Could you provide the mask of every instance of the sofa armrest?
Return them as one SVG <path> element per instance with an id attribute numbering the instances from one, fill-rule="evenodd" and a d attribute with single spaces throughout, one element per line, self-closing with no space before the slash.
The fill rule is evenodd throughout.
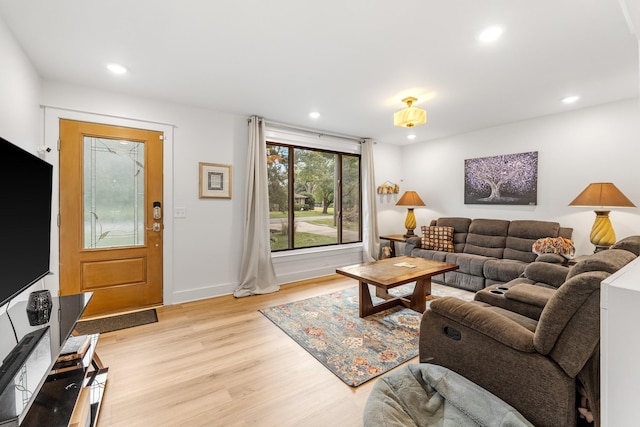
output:
<path id="1" fill-rule="evenodd" d="M 417 237 L 413 237 L 407 238 L 407 239 L 405 243 L 404 255 L 409 256 L 411 256 L 411 252 L 416 248 L 420 248 L 421 246 L 421 237 L 415 236 Z"/>
<path id="2" fill-rule="evenodd" d="M 537 307 L 544 308 L 547 303 L 556 291 L 556 289 L 525 283 L 518 283 L 508 289 L 505 293 L 505 298 L 513 301 L 517 301 L 525 304 L 532 305 Z"/>
<path id="3" fill-rule="evenodd" d="M 482 306 L 469 301 L 465 301 L 452 297 L 445 297 L 431 302 L 429 309 L 435 313 L 451 320 L 497 341 L 518 351 L 531 353 L 535 352 L 534 343 L 534 333 L 512 320 L 496 312 L 487 309 Z"/>
<path id="4" fill-rule="evenodd" d="M 564 265 L 566 265 L 569 259 L 559 254 L 549 253 L 543 253 L 545 254 L 541 254 L 534 260 L 537 262 L 543 262 Z"/>
<path id="5" fill-rule="evenodd" d="M 570 269 L 565 266 L 557 264 L 544 262 L 533 262 L 526 267 L 524 271 L 524 277 L 535 282 L 539 282 L 547 284 L 556 288 L 560 287 L 566 280 Z"/>

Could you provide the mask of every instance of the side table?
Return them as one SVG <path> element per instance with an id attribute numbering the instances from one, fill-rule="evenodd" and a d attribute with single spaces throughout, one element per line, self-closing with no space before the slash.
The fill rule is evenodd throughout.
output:
<path id="1" fill-rule="evenodd" d="M 388 240 L 390 242 L 391 256 L 391 257 L 395 257 L 396 253 L 395 242 L 402 242 L 402 243 L 406 242 L 407 238 L 409 238 L 402 234 L 394 234 L 392 235 L 387 235 L 379 236 L 380 239 Z"/>

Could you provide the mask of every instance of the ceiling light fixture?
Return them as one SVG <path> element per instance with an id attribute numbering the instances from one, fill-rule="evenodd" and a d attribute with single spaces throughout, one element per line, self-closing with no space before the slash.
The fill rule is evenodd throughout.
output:
<path id="1" fill-rule="evenodd" d="M 413 140 L 417 137 L 416 136 L 415 134 L 409 134 L 407 137 L 408 139 Z"/>
<path id="2" fill-rule="evenodd" d="M 403 99 L 402 102 L 406 103 L 408 107 L 394 113 L 394 125 L 401 127 L 406 127 L 408 128 L 420 125 L 426 123 L 427 118 L 426 111 L 416 107 L 412 106 L 413 102 L 417 101 L 417 98 L 409 96 Z"/>
<path id="3" fill-rule="evenodd" d="M 118 64 L 112 63 L 107 65 L 108 70 L 115 74 L 121 75 L 126 73 L 127 69 L 123 66 Z"/>
<path id="4" fill-rule="evenodd" d="M 488 43 L 493 42 L 500 38 L 504 31 L 502 27 L 496 26 L 492 26 L 482 31 L 478 36 L 478 40 L 484 43 Z"/>
<path id="5" fill-rule="evenodd" d="M 320 117 L 320 113 L 318 112 L 313 112 L 309 113 L 309 116 L 314 119 L 316 119 Z"/>
<path id="6" fill-rule="evenodd" d="M 562 102 L 566 104 L 570 104 L 575 102 L 581 98 L 578 96 L 569 96 L 562 99 Z"/>

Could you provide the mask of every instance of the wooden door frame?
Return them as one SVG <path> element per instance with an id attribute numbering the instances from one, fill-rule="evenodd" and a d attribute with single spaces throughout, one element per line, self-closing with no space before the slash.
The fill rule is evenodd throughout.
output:
<path id="1" fill-rule="evenodd" d="M 69 110 L 53 107 L 43 107 L 44 113 L 44 146 L 52 150 L 46 154 L 45 160 L 53 165 L 53 192 L 52 215 L 51 252 L 50 267 L 52 274 L 45 279 L 45 286 L 57 296 L 60 288 L 59 280 L 60 276 L 59 265 L 60 256 L 59 243 L 60 238 L 58 225 L 59 203 L 59 153 L 58 148 L 59 126 L 59 119 L 65 119 L 97 123 L 108 125 L 117 126 L 148 129 L 164 133 L 163 148 L 163 208 L 164 213 L 163 246 L 163 305 L 170 305 L 174 304 L 173 265 L 173 253 L 174 231 L 173 214 L 174 210 L 173 201 L 173 153 L 174 125 L 143 121 L 114 116 Z"/>

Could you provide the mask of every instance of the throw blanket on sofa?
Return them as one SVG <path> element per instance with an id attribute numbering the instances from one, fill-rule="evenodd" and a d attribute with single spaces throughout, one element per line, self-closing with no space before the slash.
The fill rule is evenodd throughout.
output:
<path id="1" fill-rule="evenodd" d="M 406 365 L 378 380 L 373 389 L 367 402 L 364 415 L 364 427 L 451 426 L 487 426 L 514 427 L 533 426 L 520 413 L 497 397 L 463 377 L 441 366 L 422 363 Z"/>

